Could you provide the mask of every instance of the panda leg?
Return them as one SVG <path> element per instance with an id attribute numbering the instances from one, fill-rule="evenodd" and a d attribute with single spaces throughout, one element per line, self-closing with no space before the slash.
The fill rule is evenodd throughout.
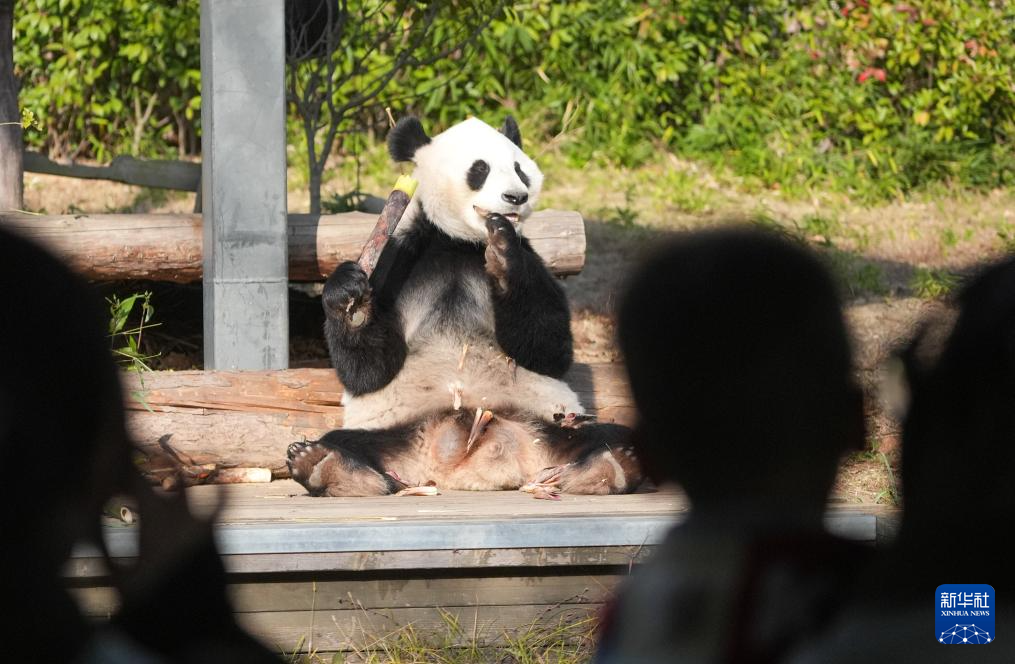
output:
<path id="1" fill-rule="evenodd" d="M 287 451 L 287 464 L 292 478 L 303 486 L 311 496 L 358 496 L 387 495 L 401 490 L 407 485 L 385 468 L 384 458 L 404 452 L 410 447 L 411 430 L 404 429 L 375 430 L 338 430 L 330 432 L 317 441 L 291 443 Z"/>
<path id="2" fill-rule="evenodd" d="M 558 464 L 548 467 L 537 473 L 523 489 L 535 493 L 537 497 L 551 497 L 555 489 L 566 493 L 587 494 L 615 494 L 632 492 L 641 484 L 643 477 L 642 469 L 631 446 L 631 430 L 622 426 L 611 424 L 586 424 L 575 428 L 545 425 L 543 430 L 551 447 L 551 458 Z"/>

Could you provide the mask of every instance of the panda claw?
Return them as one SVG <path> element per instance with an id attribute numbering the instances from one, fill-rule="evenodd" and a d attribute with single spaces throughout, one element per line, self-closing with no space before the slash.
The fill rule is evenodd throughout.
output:
<path id="1" fill-rule="evenodd" d="M 550 487 L 537 487 L 531 492 L 534 499 L 539 499 L 559 501 L 561 500 L 560 493 L 558 489 Z"/>

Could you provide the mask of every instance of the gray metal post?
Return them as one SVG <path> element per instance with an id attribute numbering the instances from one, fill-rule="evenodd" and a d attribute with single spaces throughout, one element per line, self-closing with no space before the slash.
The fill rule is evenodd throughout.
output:
<path id="1" fill-rule="evenodd" d="M 206 369 L 282 369 L 288 367 L 288 271 L 286 221 L 287 211 L 284 70 L 284 3 L 279 0 L 202 0 L 201 5 L 202 135 L 202 187 L 204 231 L 204 357 Z"/>

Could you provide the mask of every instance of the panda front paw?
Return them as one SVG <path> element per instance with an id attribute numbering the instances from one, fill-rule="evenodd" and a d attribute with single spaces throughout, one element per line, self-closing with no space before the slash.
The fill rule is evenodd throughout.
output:
<path id="1" fill-rule="evenodd" d="M 486 220 L 488 239 L 485 255 L 485 268 L 487 272 L 494 280 L 501 293 L 506 293 L 508 289 L 508 273 L 511 264 L 517 254 L 521 249 L 520 240 L 513 225 L 505 216 L 495 213 L 491 213 Z"/>
<path id="2" fill-rule="evenodd" d="M 326 315 L 332 319 L 338 319 L 353 327 L 358 327 L 364 324 L 370 317 L 371 290 L 368 276 L 357 262 L 347 261 L 340 264 L 326 282 L 322 295 L 322 302 Z"/>

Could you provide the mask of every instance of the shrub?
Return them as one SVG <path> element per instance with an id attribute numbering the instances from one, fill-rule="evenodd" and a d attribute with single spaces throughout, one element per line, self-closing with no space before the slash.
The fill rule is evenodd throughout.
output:
<path id="1" fill-rule="evenodd" d="M 751 184 L 801 193 L 816 187 L 837 189 L 868 200 L 898 196 L 939 181 L 986 189 L 1015 183 L 1015 5 L 994 0 L 911 0 L 907 3 L 876 0 L 696 2 L 692 0 L 515 1 L 482 35 L 474 53 L 453 52 L 449 59 L 457 73 L 448 80 L 446 63 L 414 66 L 403 71 L 381 97 L 359 109 L 352 119 L 374 136 L 385 130 L 384 106 L 423 114 L 435 131 L 473 113 L 494 120 L 508 109 L 522 117 L 526 133 L 563 150 L 576 163 L 592 159 L 624 165 L 636 164 L 660 149 L 672 149 L 733 170 Z M 127 0 L 121 4 L 86 0 L 28 0 L 17 12 L 16 63 L 23 80 L 22 105 L 42 114 L 47 135 L 27 139 L 56 151 L 101 157 L 125 149 L 155 154 L 192 149 L 199 101 L 198 0 Z M 431 50 L 438 50 L 456 29 L 450 16 L 434 29 Z M 377 44 L 378 67 L 398 44 Z"/>
<path id="2" fill-rule="evenodd" d="M 124 0 L 115 3 L 102 0 L 25 0 L 15 10 L 15 69 L 21 83 L 20 104 L 40 116 L 45 134 L 27 133 L 27 143 L 61 156 L 89 156 L 105 159 L 116 153 L 165 155 L 171 151 L 181 155 L 197 152 L 200 108 L 199 7 L 198 0 Z"/>
<path id="3" fill-rule="evenodd" d="M 976 187 L 1004 186 L 1015 182 L 1015 160 L 1011 152 L 1015 135 L 1015 13 L 1008 3 L 925 0 L 908 4 L 857 0 L 838 7 L 814 3 L 785 14 L 781 28 L 773 37 L 782 45 L 776 57 L 757 57 L 743 51 L 720 69 L 721 88 L 699 122 L 677 142 L 685 151 L 729 164 L 738 173 L 759 178 L 762 184 L 801 187 L 827 182 L 871 198 L 903 193 L 933 181 L 952 180 Z"/>

